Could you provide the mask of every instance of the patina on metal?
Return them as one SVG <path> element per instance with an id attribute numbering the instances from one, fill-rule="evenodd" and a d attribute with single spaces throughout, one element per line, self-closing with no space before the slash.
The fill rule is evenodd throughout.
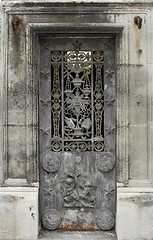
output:
<path id="1" fill-rule="evenodd" d="M 101 37 L 97 38 L 87 37 L 81 37 L 75 38 L 70 36 L 67 38 L 61 37 L 57 38 L 51 37 L 41 38 L 40 81 L 40 99 L 39 107 L 40 129 L 40 207 L 42 226 L 49 230 L 61 229 L 64 230 L 108 230 L 112 229 L 115 223 L 115 192 L 116 188 L 115 183 L 115 101 L 116 97 L 115 90 L 115 58 L 114 47 L 115 41 L 113 37 Z"/>

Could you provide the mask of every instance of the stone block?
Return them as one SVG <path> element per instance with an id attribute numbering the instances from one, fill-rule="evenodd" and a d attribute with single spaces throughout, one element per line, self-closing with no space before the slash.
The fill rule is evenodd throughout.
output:
<path id="1" fill-rule="evenodd" d="M 117 204 L 117 223 L 116 225 L 118 240 L 152 240 L 153 238 L 153 226 L 152 222 L 153 210 L 153 194 L 152 189 L 145 189 L 129 188 L 125 189 L 118 189 Z"/>
<path id="2" fill-rule="evenodd" d="M 148 172 L 149 164 L 151 164 L 146 161 L 147 159 L 147 127 L 143 127 L 130 127 L 129 135 L 130 143 L 129 163 L 129 179 L 136 180 L 147 180 L 148 176 Z"/>
<path id="3" fill-rule="evenodd" d="M 38 44 L 36 34 L 37 30 L 44 32 L 54 24 L 61 24 L 61 27 L 66 26 L 78 26 L 79 21 L 85 26 L 90 23 L 103 25 L 114 31 L 113 28 L 122 26 L 122 32 L 117 40 L 117 56 L 116 60 L 117 68 L 117 139 L 116 143 L 117 149 L 117 175 L 121 185 L 127 185 L 130 181 L 136 188 L 124 188 L 118 190 L 117 201 L 117 227 L 118 240 L 153 240 L 153 190 L 145 188 L 144 184 L 151 185 L 151 181 L 153 173 L 152 158 L 152 85 L 152 64 L 153 54 L 152 41 L 153 29 L 152 25 L 153 15 L 152 0 L 124 0 L 107 0 L 104 4 L 103 0 L 32 0 L 3 0 L 2 23 L 2 46 L 1 44 L 2 71 L 0 71 L 0 79 L 2 74 L 3 81 L 0 81 L 0 118 L 0 168 L 1 182 L 4 182 L 4 175 L 9 177 L 4 184 L 12 187 L 4 187 L 0 188 L 0 240 L 33 240 L 37 239 L 38 233 L 38 189 L 31 187 L 16 187 L 19 186 L 25 186 L 29 182 L 34 182 L 39 180 L 38 175 L 38 163 L 37 152 L 39 152 L 38 137 L 38 83 L 40 68 L 38 59 L 34 53 L 38 50 Z M 100 233 L 93 232 L 92 235 L 80 233 L 70 234 L 66 233 L 58 235 L 54 233 L 46 235 L 42 239 L 66 240 L 71 239 L 86 239 L 103 240 L 112 239 L 110 234 L 106 233 L 107 237 Z M 143 19 L 141 30 L 134 23 L 134 17 L 139 16 Z M 12 22 L 18 24 L 18 30 L 13 29 Z M 91 4 L 68 4 L 67 6 L 66 3 L 92 3 Z M 4 162 L 9 164 L 2 168 Z M 62 6 L 56 3 L 65 2 Z M 2 169 L 8 169 L 7 173 Z M 8 157 L 6 162 L 4 156 Z M 143 187 L 138 189 L 138 185 Z"/>
<path id="4" fill-rule="evenodd" d="M 112 232 L 108 232 L 98 231 L 99 232 L 92 231 L 94 232 L 88 231 L 77 231 L 71 232 L 73 231 L 62 232 L 58 232 L 52 231 L 54 232 L 49 232 L 42 235 L 44 236 L 40 236 L 40 240 L 72 240 L 70 239 L 77 240 L 87 240 L 85 239 L 92 240 L 116 240 L 116 234 Z"/>
<path id="5" fill-rule="evenodd" d="M 26 132 L 26 128 L 21 126 L 12 126 L 8 127 L 8 150 L 7 154 L 8 158 L 8 177 L 13 178 L 25 178 L 26 176 L 26 151 L 25 146 Z"/>
<path id="6" fill-rule="evenodd" d="M 38 231 L 38 189 L 36 188 L 20 188 L 4 187 L 0 189 L 0 240 L 13 240 L 17 239 L 22 240 L 22 239 L 31 240 L 37 239 Z"/>

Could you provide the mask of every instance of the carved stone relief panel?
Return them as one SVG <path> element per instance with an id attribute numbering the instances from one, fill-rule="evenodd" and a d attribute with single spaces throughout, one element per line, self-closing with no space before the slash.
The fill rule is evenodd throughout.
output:
<path id="1" fill-rule="evenodd" d="M 42 226 L 49 230 L 59 229 L 66 230 L 109 230 L 113 228 L 115 223 L 115 194 L 116 190 L 115 179 L 115 69 L 114 38 L 105 36 L 96 38 L 90 37 L 81 37 L 76 38 L 69 36 L 56 38 L 52 37 L 44 38 L 40 38 L 41 57 L 40 70 L 40 81 L 39 116 L 40 122 L 39 126 L 40 130 L 40 211 Z"/>

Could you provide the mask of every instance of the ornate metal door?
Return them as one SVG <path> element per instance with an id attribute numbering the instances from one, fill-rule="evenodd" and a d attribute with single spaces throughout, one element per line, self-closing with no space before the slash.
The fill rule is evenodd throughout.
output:
<path id="1" fill-rule="evenodd" d="M 115 86 L 115 39 L 109 36 L 97 37 L 64 37 L 55 37 L 41 38 L 40 57 L 40 93 L 39 98 L 40 142 L 40 211 L 41 221 L 44 228 L 50 230 L 58 229 L 67 230 L 108 230 L 113 228 L 115 223 L 115 195 L 116 191 L 115 178 L 115 99 L 116 95 Z"/>

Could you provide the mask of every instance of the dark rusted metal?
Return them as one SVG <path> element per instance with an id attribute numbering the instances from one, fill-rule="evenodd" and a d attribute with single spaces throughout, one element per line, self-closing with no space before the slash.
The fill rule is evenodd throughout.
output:
<path id="1" fill-rule="evenodd" d="M 81 231 L 79 230 L 84 231 L 93 231 L 98 230 L 98 228 L 93 226 L 94 227 L 90 226 L 92 227 L 81 226 L 83 227 L 78 227 L 72 223 L 71 224 L 64 226 L 60 226 L 59 229 L 65 231 Z"/>
<path id="2" fill-rule="evenodd" d="M 137 16 L 135 17 L 134 18 L 134 23 L 137 25 L 138 29 L 141 29 L 142 25 L 142 18 L 138 16 Z"/>

